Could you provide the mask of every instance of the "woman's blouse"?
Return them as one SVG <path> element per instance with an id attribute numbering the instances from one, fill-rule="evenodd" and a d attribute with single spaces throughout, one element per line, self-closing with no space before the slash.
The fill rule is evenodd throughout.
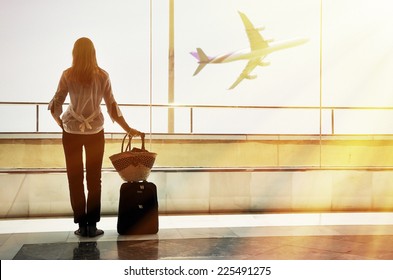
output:
<path id="1" fill-rule="evenodd" d="M 103 70 L 98 68 L 94 75 L 90 85 L 83 85 L 69 78 L 69 68 L 62 73 L 57 90 L 53 98 L 50 102 L 48 108 L 55 117 L 60 117 L 63 112 L 63 105 L 68 94 L 70 97 L 70 103 L 67 109 L 61 118 L 63 124 L 63 128 L 66 132 L 74 134 L 94 134 L 99 132 L 103 129 L 104 123 L 104 118 L 101 109 L 101 103 L 103 98 L 109 115 L 113 121 L 123 115 L 114 98 L 112 91 L 110 79 L 108 73 Z"/>

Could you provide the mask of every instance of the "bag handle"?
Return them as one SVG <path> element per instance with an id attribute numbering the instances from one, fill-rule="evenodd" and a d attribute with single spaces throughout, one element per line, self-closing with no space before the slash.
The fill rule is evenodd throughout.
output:
<path id="1" fill-rule="evenodd" d="M 130 151 L 131 151 L 131 145 L 132 135 L 131 135 L 127 133 L 124 137 L 122 142 L 121 151 L 121 152 Z M 141 143 L 142 141 L 141 148 L 142 150 L 146 150 L 145 147 L 145 135 L 144 133 L 140 135 L 141 137 Z M 125 140 L 127 137 L 128 135 L 128 142 L 125 149 L 124 148 Z"/>

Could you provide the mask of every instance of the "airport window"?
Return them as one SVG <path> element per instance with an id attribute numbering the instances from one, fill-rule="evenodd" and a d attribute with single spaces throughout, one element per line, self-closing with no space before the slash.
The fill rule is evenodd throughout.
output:
<path id="1" fill-rule="evenodd" d="M 52 1 L 46 0 L 26 1 L 3 0 L 0 4 L 0 36 L 2 40 L 0 47 L 0 74 L 2 78 L 0 85 L 0 133 L 26 132 L 59 132 L 46 108 L 56 89 L 61 72 L 70 65 L 72 47 L 75 40 L 83 36 L 90 37 L 95 44 L 99 65 L 109 72 L 116 98 L 129 122 L 142 130 L 154 133 L 237 134 L 389 134 L 393 132 L 391 121 L 393 113 L 393 84 L 390 77 L 393 72 L 393 37 L 389 29 L 393 20 L 390 14 L 392 4 L 385 0 L 342 0 L 331 1 L 299 0 L 228 1 L 204 0 L 197 1 L 181 0 L 122 1 L 85 0 Z M 121 128 L 107 121 L 106 132 L 121 132 Z M 242 57 L 238 50 L 251 49 L 242 53 L 251 55 L 242 60 L 234 60 Z M 72 7 L 77 1 L 80 8 L 76 13 Z M 268 52 L 254 51 L 265 47 L 270 48 Z"/>

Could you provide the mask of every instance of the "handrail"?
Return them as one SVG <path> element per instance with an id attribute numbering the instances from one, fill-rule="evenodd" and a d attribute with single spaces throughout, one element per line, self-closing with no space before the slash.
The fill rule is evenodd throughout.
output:
<path id="1" fill-rule="evenodd" d="M 375 110 L 380 110 L 388 111 L 393 110 L 393 106 L 294 106 L 272 105 L 216 105 L 194 104 L 145 104 L 141 103 L 137 104 L 123 103 L 119 103 L 119 107 L 132 107 L 155 108 L 184 108 L 189 109 L 190 119 L 190 123 L 189 125 L 190 129 L 189 133 L 194 133 L 194 109 L 209 109 L 213 110 L 224 109 L 242 109 L 246 110 L 250 109 L 263 110 L 310 110 L 331 111 L 331 135 L 335 135 L 335 112 L 339 110 L 366 110 L 370 111 Z M 35 102 L 1 101 L 0 106 L 14 105 L 17 106 L 35 106 L 35 133 L 43 132 L 44 133 L 48 131 L 42 131 L 39 126 L 40 120 L 40 106 L 48 106 L 49 102 Z M 6 131 L 0 131 L 0 134 L 10 133 Z M 68 103 L 64 103 L 64 105 L 68 105 Z M 100 105 L 104 107 L 104 104 Z M 19 131 L 23 133 L 25 131 Z"/>
<path id="2" fill-rule="evenodd" d="M 129 103 L 119 103 L 118 105 L 121 107 L 150 107 L 173 108 L 193 108 L 228 109 L 308 109 L 337 110 L 393 110 L 393 106 L 320 106 L 293 106 L 271 105 L 222 105 L 188 104 L 149 104 L 137 103 L 133 104 Z M 8 101 L 0 101 L 0 105 L 31 105 L 35 106 L 37 105 L 41 106 L 45 105 L 46 106 L 50 104 L 47 102 L 30 102 L 18 101 L 14 102 Z M 64 103 L 64 105 L 69 105 L 69 103 Z M 105 106 L 105 104 L 101 104 L 101 106 Z"/>

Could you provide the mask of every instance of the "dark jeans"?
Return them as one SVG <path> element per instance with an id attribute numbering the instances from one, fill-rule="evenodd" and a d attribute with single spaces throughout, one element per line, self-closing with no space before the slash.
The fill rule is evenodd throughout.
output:
<path id="1" fill-rule="evenodd" d="M 100 220 L 101 204 L 101 174 L 105 142 L 104 137 L 104 131 L 100 131 L 99 133 L 90 135 L 71 134 L 64 131 L 62 139 L 66 162 L 67 174 L 69 186 L 71 204 L 74 214 L 74 222 L 83 225 L 89 224 L 94 225 Z M 87 201 L 85 196 L 84 183 L 83 146 L 85 151 L 86 169 L 87 197 Z"/>

